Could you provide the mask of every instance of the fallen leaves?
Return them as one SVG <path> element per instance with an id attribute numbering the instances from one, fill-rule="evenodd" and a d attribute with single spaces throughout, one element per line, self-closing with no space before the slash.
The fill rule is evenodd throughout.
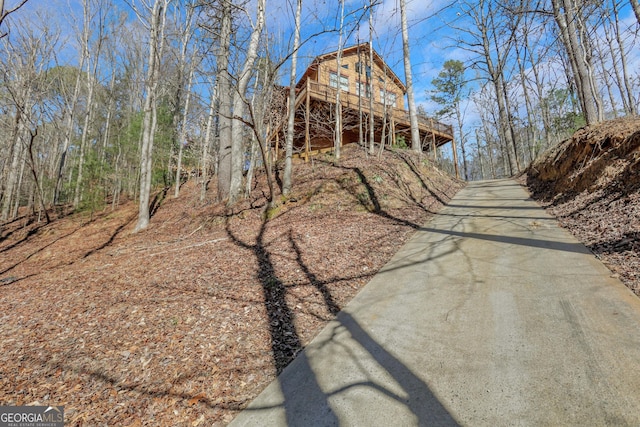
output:
<path id="1" fill-rule="evenodd" d="M 625 118 L 606 122 L 583 129 L 538 160 L 527 177 L 527 183 L 534 197 L 545 205 L 550 213 L 558 218 L 561 225 L 569 230 L 591 250 L 613 273 L 611 277 L 618 278 L 640 297 L 640 167 L 638 153 L 640 146 L 640 118 Z M 555 158 L 554 153 L 564 153 Z M 559 170 L 557 164 L 563 165 Z"/>
<path id="2" fill-rule="evenodd" d="M 202 392 L 189 399 L 188 401 L 188 405 L 193 406 L 199 403 L 201 400 L 206 399 L 206 393 Z"/>
<path id="3" fill-rule="evenodd" d="M 167 199 L 155 214 L 147 231 L 133 235 L 128 231 L 137 206 L 133 202 L 116 211 L 97 215 L 91 223 L 79 216 L 65 217 L 45 226 L 32 224 L 33 233 L 19 243 L 28 231 L 4 229 L 0 243 L 0 271 L 5 271 L 0 283 L 0 342 L 0 403 L 10 406 L 38 400 L 46 404 L 63 404 L 68 425 L 174 425 L 178 426 L 225 425 L 275 377 L 279 365 L 290 360 L 276 360 L 275 350 L 288 358 L 298 353 L 334 315 L 335 309 L 343 307 L 415 230 L 410 224 L 422 225 L 434 209 L 454 195 L 461 185 L 423 163 L 417 156 L 386 153 L 381 162 L 366 157 L 361 149 L 345 149 L 341 166 L 317 159 L 311 164 L 296 164 L 295 202 L 284 204 L 273 219 L 264 224 L 262 218 L 264 181 L 259 182 L 252 197 L 230 213 L 223 204 L 193 206 L 199 191 L 192 183 L 185 184 L 179 199 Z M 361 203 L 357 194 L 369 194 L 360 176 L 367 177 L 374 195 L 378 193 L 381 212 L 372 212 L 370 200 Z M 419 178 L 404 164 L 413 162 Z"/>

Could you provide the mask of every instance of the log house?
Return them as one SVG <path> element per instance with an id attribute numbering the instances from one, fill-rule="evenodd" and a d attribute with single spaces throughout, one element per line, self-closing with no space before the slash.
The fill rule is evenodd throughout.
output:
<path id="1" fill-rule="evenodd" d="M 307 159 L 314 153 L 332 151 L 334 142 L 336 90 L 342 90 L 340 98 L 342 114 L 342 144 L 359 143 L 368 144 L 370 115 L 374 117 L 374 138 L 377 145 L 382 141 L 394 145 L 403 140 L 409 146 L 411 137 L 409 112 L 405 108 L 406 87 L 401 80 L 385 62 L 377 52 L 373 51 L 373 64 L 370 63 L 369 44 L 363 43 L 342 50 L 341 70 L 337 70 L 337 51 L 321 55 L 315 58 L 296 85 L 294 150 L 297 156 Z M 453 141 L 453 127 L 419 114 L 419 129 L 424 151 L 431 151 L 435 154 L 435 148 Z M 285 141 L 286 119 L 270 138 L 274 143 L 277 157 L 285 154 L 282 145 Z M 373 102 L 369 103 L 369 97 L 373 97 Z"/>

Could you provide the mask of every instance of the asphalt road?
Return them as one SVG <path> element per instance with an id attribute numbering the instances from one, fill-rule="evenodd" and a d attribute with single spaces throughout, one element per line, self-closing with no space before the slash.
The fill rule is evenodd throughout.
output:
<path id="1" fill-rule="evenodd" d="M 558 226 L 514 181 L 501 180 L 470 183 L 452 202 L 416 234 L 337 317 L 231 425 L 236 426 L 409 426 L 413 425 L 524 426 L 640 426 L 640 300 L 627 290 L 586 248 Z"/>

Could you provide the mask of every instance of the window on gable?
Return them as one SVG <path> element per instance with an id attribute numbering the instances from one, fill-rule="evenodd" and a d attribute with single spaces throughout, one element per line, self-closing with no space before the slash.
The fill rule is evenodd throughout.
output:
<path id="1" fill-rule="evenodd" d="M 338 88 L 338 76 L 336 72 L 330 72 L 329 86 L 334 88 Z M 349 91 L 349 86 L 348 77 L 346 76 L 340 75 L 340 89 L 344 91 Z"/>
<path id="2" fill-rule="evenodd" d="M 363 70 L 369 78 L 371 75 L 371 68 L 360 62 L 355 63 L 355 67 L 356 73 L 361 74 L 363 73 Z"/>
<path id="3" fill-rule="evenodd" d="M 349 69 L 349 65 L 348 64 L 344 64 L 343 66 L 342 64 L 342 68 L 347 69 Z"/>

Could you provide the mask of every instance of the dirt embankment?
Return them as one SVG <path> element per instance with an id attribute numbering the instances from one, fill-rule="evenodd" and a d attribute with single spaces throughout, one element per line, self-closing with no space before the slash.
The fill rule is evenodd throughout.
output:
<path id="1" fill-rule="evenodd" d="M 136 426 L 146 425 L 187 426 L 224 425 L 255 397 L 392 256 L 408 237 L 461 188 L 461 184 L 431 166 L 425 158 L 406 151 L 385 152 L 382 159 L 365 155 L 361 147 L 345 147 L 339 165 L 330 156 L 295 165 L 295 183 L 292 196 L 281 202 L 268 221 L 264 221 L 265 191 L 264 176 L 259 176 L 251 196 L 229 212 L 222 204 L 198 202 L 199 188 L 191 181 L 184 186 L 179 199 L 165 198 L 152 218 L 149 230 L 132 235 L 136 214 L 135 202 L 94 216 L 73 215 L 46 225 L 24 217 L 3 225 L 0 246 L 0 405 L 44 404 L 65 405 L 65 416 L 69 426 L 91 425 Z"/>
<path id="2" fill-rule="evenodd" d="M 640 118 L 623 118 L 580 129 L 572 137 L 552 149 L 531 165 L 526 173 L 526 182 L 534 198 L 542 202 L 559 221 L 590 248 L 630 289 L 640 296 Z"/>

